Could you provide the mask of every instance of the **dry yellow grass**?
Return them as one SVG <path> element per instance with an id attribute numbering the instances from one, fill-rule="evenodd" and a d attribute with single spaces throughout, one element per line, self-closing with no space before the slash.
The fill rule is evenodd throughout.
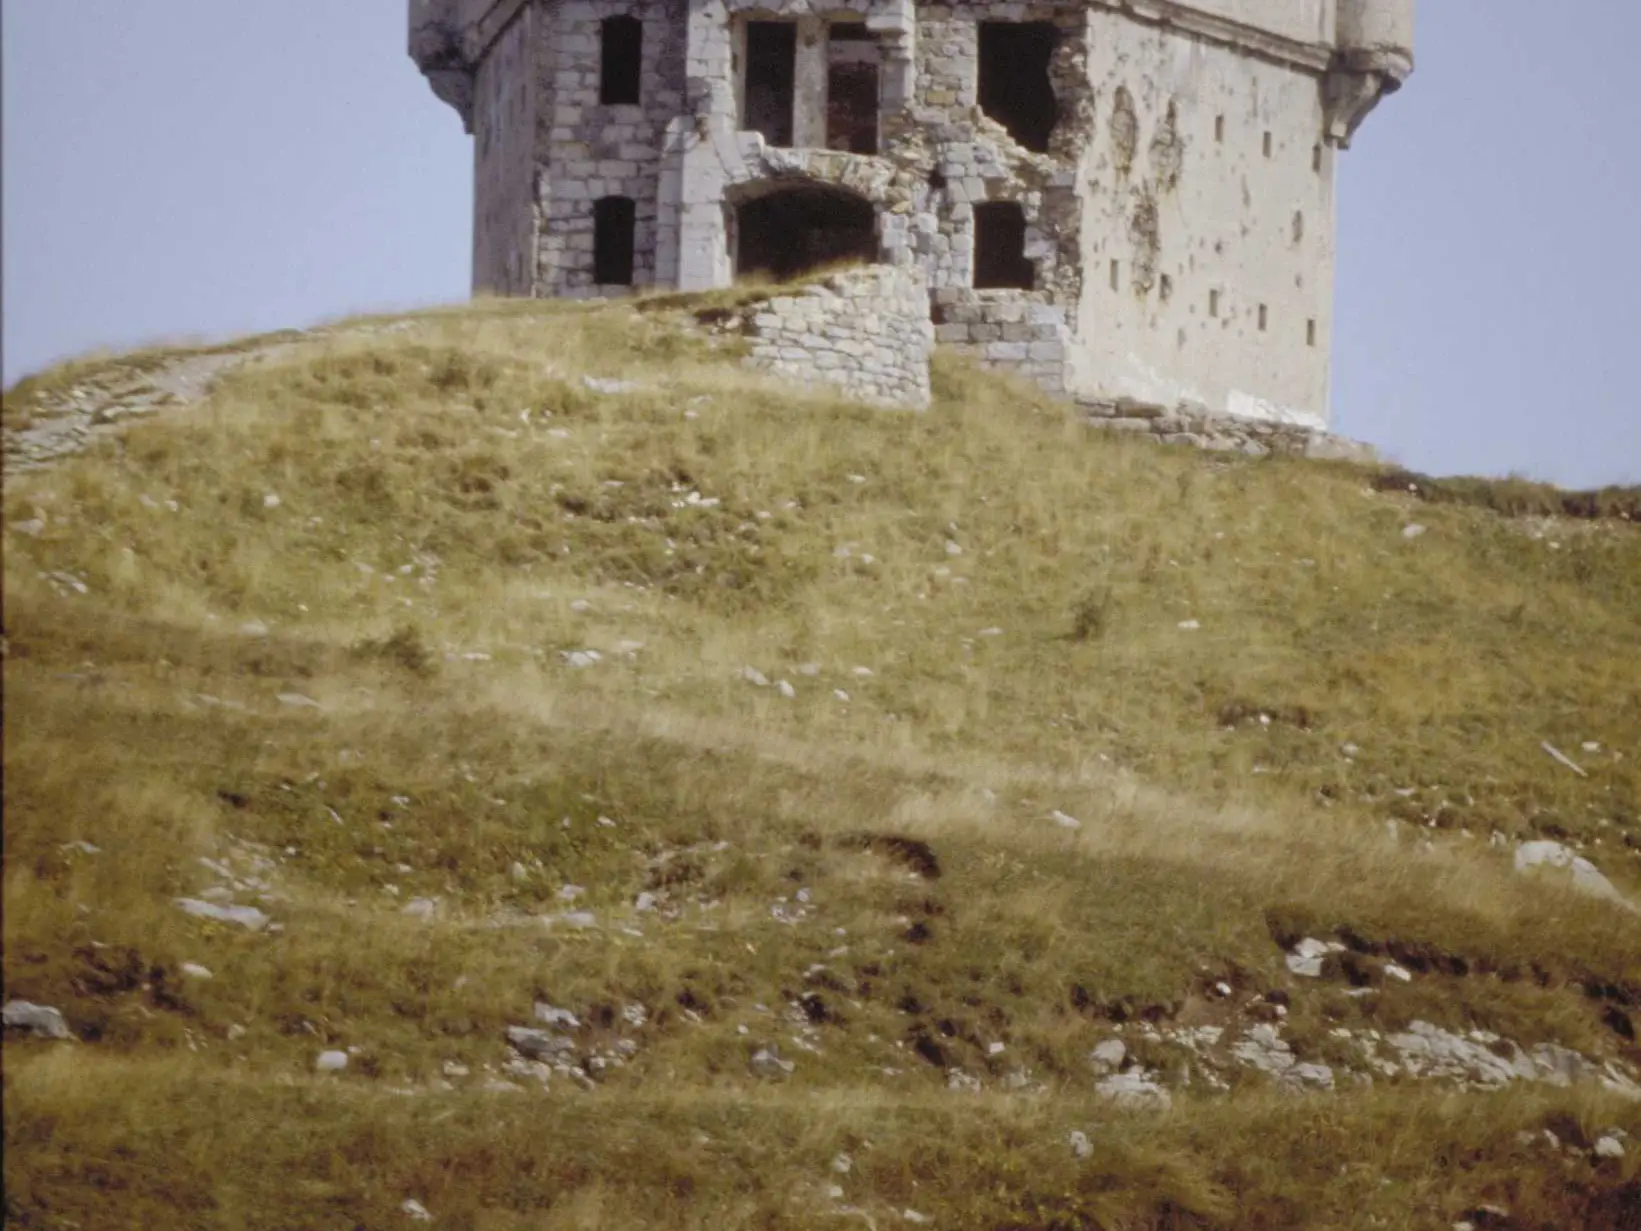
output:
<path id="1" fill-rule="evenodd" d="M 6 484 L 5 995 L 60 1006 L 84 1044 L 6 1043 L 7 1216 L 22 1226 L 394 1226 L 413 1196 L 450 1227 L 836 1226 L 832 1182 L 878 1227 L 910 1207 L 949 1227 L 1430 1227 L 1503 1203 L 1522 1227 L 1625 1227 L 1641 1205 L 1635 1162 L 1534 1152 L 1516 1134 L 1552 1125 L 1569 1141 L 1636 1118 L 1633 1106 L 1586 1089 L 1467 1095 L 1397 1083 L 1297 1099 L 1248 1076 L 1227 1093 L 1177 1091 L 1173 1114 L 1137 1117 L 1094 1099 L 1086 1052 L 1126 1021 L 1243 1023 L 1279 999 L 1299 1058 L 1342 1065 L 1335 1028 L 1396 1030 L 1416 1018 L 1635 1062 L 1641 928 L 1615 908 L 1515 874 L 1491 835 L 1573 839 L 1627 893 L 1640 887 L 1641 534 L 1618 523 L 1536 539 L 1482 508 L 1417 506 L 1344 467 L 1218 458 L 1092 435 L 1034 392 L 942 362 L 927 415 L 869 412 L 742 372 L 676 318 L 714 305 L 672 298 L 632 307 L 499 303 L 343 326 L 224 380 L 206 405 L 130 429 L 122 445 Z M 623 1061 L 540 1093 L 485 1093 L 538 999 L 576 1009 L 590 1049 Z M 1345 980 L 1290 977 L 1277 938 L 1346 937 L 1364 980 L 1387 952 L 1417 966 L 1417 979 L 1350 998 Z M 200 860 L 224 861 L 284 930 L 258 934 L 185 916 L 172 902 L 220 880 Z M 795 1069 L 776 1083 L 748 1069 L 751 1050 L 775 1043 Z M 356 1048 L 345 1074 L 311 1074 L 323 1048 Z M 948 1068 L 983 1078 L 984 1095 L 946 1091 Z M 568 909 L 592 912 L 593 928 L 538 922 Z M 1583 778 L 1544 754 L 1542 740 L 1577 757 Z M 1082 1161 L 1065 1144 L 1075 1128 L 1098 1146 Z M 633 383 L 602 395 L 583 375 Z"/>

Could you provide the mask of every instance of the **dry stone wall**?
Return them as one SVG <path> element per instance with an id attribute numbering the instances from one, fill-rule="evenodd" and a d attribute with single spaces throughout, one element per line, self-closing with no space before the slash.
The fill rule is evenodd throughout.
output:
<path id="1" fill-rule="evenodd" d="M 923 408 L 930 402 L 929 360 L 933 345 L 925 282 L 916 270 L 874 266 L 834 274 L 793 294 L 771 298 L 749 308 L 742 327 L 754 344 L 749 363 L 805 384 L 817 382 L 834 386 L 860 400 L 883 405 Z"/>

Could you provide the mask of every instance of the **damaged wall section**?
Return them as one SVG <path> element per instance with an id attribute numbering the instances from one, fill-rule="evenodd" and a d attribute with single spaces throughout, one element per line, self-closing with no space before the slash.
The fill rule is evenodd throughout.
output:
<path id="1" fill-rule="evenodd" d="M 915 269 L 874 266 L 836 273 L 809 287 L 753 305 L 745 313 L 743 329 L 754 341 L 749 364 L 803 383 L 822 382 L 836 387 L 849 396 L 875 404 L 921 408 L 930 402 L 929 358 L 933 347 L 926 283 Z"/>

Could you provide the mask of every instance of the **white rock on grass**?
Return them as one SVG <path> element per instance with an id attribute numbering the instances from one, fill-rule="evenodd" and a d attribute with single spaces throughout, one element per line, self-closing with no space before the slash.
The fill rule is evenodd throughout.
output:
<path id="1" fill-rule="evenodd" d="M 421 1202 L 413 1198 L 404 1200 L 401 1206 L 401 1211 L 413 1221 L 424 1222 L 429 1222 L 433 1221 L 433 1216 Z"/>
<path id="2" fill-rule="evenodd" d="M 186 977 L 205 980 L 213 978 L 213 972 L 208 968 L 200 964 L 192 962 L 183 962 L 180 968 L 182 974 Z"/>
<path id="3" fill-rule="evenodd" d="M 1138 1068 L 1127 1072 L 1108 1076 L 1096 1083 L 1096 1092 L 1122 1107 L 1146 1110 L 1165 1110 L 1171 1106 L 1171 1096 L 1151 1075 Z"/>
<path id="4" fill-rule="evenodd" d="M 1343 951 L 1345 946 L 1337 942 L 1325 942 L 1311 938 L 1304 938 L 1286 958 L 1286 964 L 1291 972 L 1302 977 L 1320 977 L 1324 960 L 1329 954 Z"/>
<path id="5" fill-rule="evenodd" d="M 1059 810 L 1052 810 L 1049 817 L 1061 828 L 1072 830 L 1080 829 L 1081 823 L 1079 819 Z"/>
<path id="6" fill-rule="evenodd" d="M 774 1049 L 766 1047 L 757 1050 L 750 1059 L 751 1069 L 759 1076 L 769 1078 L 783 1077 L 791 1074 L 795 1068 L 794 1062 L 781 1059 Z"/>
<path id="7" fill-rule="evenodd" d="M 1107 1039 L 1098 1044 L 1090 1053 L 1090 1063 L 1099 1071 L 1103 1073 L 1113 1072 L 1121 1068 L 1127 1053 L 1125 1042 L 1120 1039 Z"/>
<path id="8" fill-rule="evenodd" d="M 322 705 L 314 699 L 298 693 L 281 693 L 276 697 L 280 704 L 295 708 L 322 709 Z"/>
<path id="9" fill-rule="evenodd" d="M 402 913 L 411 917 L 423 920 L 429 920 L 433 918 L 436 912 L 436 902 L 432 899 L 419 897 L 412 900 L 402 908 Z"/>
<path id="10" fill-rule="evenodd" d="M 1086 1133 L 1075 1129 L 1069 1135 L 1068 1143 L 1072 1150 L 1074 1156 L 1078 1159 L 1086 1159 L 1092 1156 L 1093 1150 L 1092 1144 Z"/>
<path id="11" fill-rule="evenodd" d="M 781 679 L 776 684 L 776 691 L 784 698 L 790 700 L 796 698 L 796 691 L 793 685 L 785 679 Z"/>
<path id="12" fill-rule="evenodd" d="M 1594 1153 L 1596 1157 L 1607 1159 L 1618 1159 L 1625 1156 L 1625 1148 L 1621 1139 L 1615 1134 L 1607 1134 L 1599 1138 L 1594 1144 Z"/>
<path id="13" fill-rule="evenodd" d="M 6 1029 L 27 1030 L 36 1037 L 55 1040 L 71 1040 L 75 1037 L 58 1009 L 20 1000 L 15 1000 L 6 1003 L 0 1013 L 0 1019 Z"/>
<path id="14" fill-rule="evenodd" d="M 184 912 L 196 917 L 214 921 L 235 924 L 252 931 L 261 931 L 269 925 L 270 917 L 256 907 L 239 905 L 223 905 L 191 898 L 178 898 L 175 902 Z"/>
<path id="15" fill-rule="evenodd" d="M 1539 869 L 1564 870 L 1569 872 L 1573 889 L 1581 893 L 1606 900 L 1631 910 L 1636 909 L 1591 862 L 1561 843 L 1545 840 L 1526 842 L 1517 848 L 1514 858 L 1515 871 L 1524 873 Z"/>
<path id="16" fill-rule="evenodd" d="M 1409 540 L 1415 539 L 1426 533 L 1427 529 L 1424 525 L 1417 523 L 1411 523 L 1403 527 L 1402 534 L 1403 538 Z"/>
<path id="17" fill-rule="evenodd" d="M 742 668 L 742 679 L 756 687 L 762 688 L 769 686 L 769 680 L 763 673 L 756 668 L 749 665 Z"/>
<path id="18" fill-rule="evenodd" d="M 561 657 L 566 665 L 574 669 L 585 669 L 595 665 L 601 661 L 601 654 L 595 650 L 576 650 L 572 651 L 561 652 Z"/>
<path id="19" fill-rule="evenodd" d="M 337 1050 L 328 1050 L 320 1053 L 316 1060 L 315 1067 L 318 1072 L 338 1072 L 346 1069 L 349 1061 L 348 1055 L 345 1051 Z"/>

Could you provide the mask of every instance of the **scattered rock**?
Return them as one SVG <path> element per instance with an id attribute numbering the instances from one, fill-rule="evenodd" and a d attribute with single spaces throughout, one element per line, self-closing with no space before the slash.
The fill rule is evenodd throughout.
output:
<path id="1" fill-rule="evenodd" d="M 264 638 L 268 636 L 270 631 L 267 624 L 259 620 L 251 620 L 241 625 L 239 631 L 242 636 L 253 638 Z"/>
<path id="2" fill-rule="evenodd" d="M 1090 1054 L 1090 1063 L 1101 1073 L 1113 1072 L 1121 1068 L 1127 1053 L 1126 1044 L 1120 1039 L 1106 1039 L 1096 1046 Z"/>
<path id="3" fill-rule="evenodd" d="M 186 977 L 205 980 L 213 978 L 213 972 L 203 965 L 192 962 L 183 962 L 180 968 L 182 974 Z"/>
<path id="4" fill-rule="evenodd" d="M 436 903 L 433 899 L 425 898 L 414 898 L 402 908 L 402 913 L 417 919 L 426 920 L 432 919 L 436 912 Z"/>
<path id="5" fill-rule="evenodd" d="M 1637 909 L 1623 897 L 1612 884 L 1592 863 L 1561 843 L 1547 840 L 1526 842 L 1517 848 L 1514 858 L 1516 872 L 1527 872 L 1537 868 L 1564 869 L 1570 872 L 1572 886 L 1576 891 L 1621 905 L 1633 911 Z"/>
<path id="6" fill-rule="evenodd" d="M 1050 818 L 1061 828 L 1072 830 L 1080 829 L 1081 825 L 1080 820 L 1059 810 L 1055 810 L 1050 813 Z"/>
<path id="7" fill-rule="evenodd" d="M 769 680 L 763 673 L 754 667 L 749 665 L 742 668 L 742 678 L 753 686 L 762 688 L 769 686 Z"/>
<path id="8" fill-rule="evenodd" d="M 1587 772 L 1574 762 L 1565 754 L 1547 741 L 1541 741 L 1541 748 L 1553 759 L 1579 776 L 1588 778 Z"/>
<path id="9" fill-rule="evenodd" d="M 515 1026 L 507 1028 L 506 1035 L 508 1041 L 522 1056 L 532 1060 L 546 1060 L 574 1052 L 576 1046 L 572 1040 L 535 1028 Z"/>
<path id="10" fill-rule="evenodd" d="M 315 1066 L 318 1072 L 338 1072 L 346 1069 L 349 1061 L 348 1055 L 345 1051 L 337 1050 L 327 1050 L 318 1055 Z"/>
<path id="11" fill-rule="evenodd" d="M 423 1204 L 415 1199 L 406 1199 L 401 1206 L 401 1211 L 414 1221 L 423 1222 L 431 1222 L 433 1217 Z"/>
<path id="12" fill-rule="evenodd" d="M 583 376 L 583 383 L 586 388 L 594 392 L 606 395 L 618 395 L 637 391 L 641 386 L 638 382 L 609 378 L 603 378 L 591 376 Z"/>
<path id="13" fill-rule="evenodd" d="M 1124 1073 L 1113 1074 L 1102 1079 L 1096 1083 L 1096 1092 L 1122 1107 L 1144 1110 L 1167 1110 L 1171 1105 L 1171 1098 L 1167 1090 L 1157 1082 L 1155 1075 L 1136 1068 Z"/>
<path id="14" fill-rule="evenodd" d="M 1093 1150 L 1092 1143 L 1086 1134 L 1079 1130 L 1074 1130 L 1069 1135 L 1068 1143 L 1076 1159 L 1086 1159 L 1092 1156 Z"/>
<path id="15" fill-rule="evenodd" d="M 561 657 L 567 666 L 576 669 L 582 669 L 594 666 L 601 661 L 601 654 L 595 650 L 575 650 L 561 652 Z"/>
<path id="16" fill-rule="evenodd" d="M 979 1079 L 958 1069 L 952 1069 L 948 1074 L 947 1086 L 948 1090 L 977 1094 L 982 1091 L 982 1084 Z"/>
<path id="17" fill-rule="evenodd" d="M 750 1065 L 754 1073 L 763 1078 L 780 1078 L 791 1074 L 795 1068 L 794 1062 L 781 1059 L 774 1047 L 761 1047 L 750 1058 Z"/>
<path id="18" fill-rule="evenodd" d="M 1619 1136 L 1615 1134 L 1607 1134 L 1600 1137 L 1594 1144 L 1594 1153 L 1596 1157 L 1606 1159 L 1618 1159 L 1625 1156 L 1625 1148 Z"/>
<path id="19" fill-rule="evenodd" d="M 252 931 L 261 931 L 269 925 L 270 917 L 256 907 L 240 905 L 223 905 L 191 898 L 176 899 L 176 904 L 187 913 L 193 916 L 219 922 L 233 923 Z"/>
<path id="20" fill-rule="evenodd" d="M 1403 539 L 1412 540 L 1421 536 L 1427 532 L 1427 527 L 1418 523 L 1411 523 L 1403 527 L 1402 534 Z"/>
<path id="21" fill-rule="evenodd" d="M 1178 628 L 1185 631 L 1195 631 L 1201 628 L 1200 620 L 1192 619 L 1188 619 L 1179 622 Z"/>
<path id="22" fill-rule="evenodd" d="M 15 999 L 6 1003 L 0 1013 L 4 1028 L 26 1030 L 36 1037 L 55 1040 L 71 1040 L 75 1037 L 58 1009 Z"/>
<path id="23" fill-rule="evenodd" d="M 277 697 L 278 703 L 294 708 L 304 708 L 319 709 L 323 708 L 319 702 L 310 697 L 297 693 L 280 693 Z"/>
<path id="24" fill-rule="evenodd" d="M 791 700 L 796 698 L 796 691 L 793 685 L 783 678 L 776 683 L 776 690 L 783 698 Z"/>
<path id="25" fill-rule="evenodd" d="M 1286 965 L 1291 972 L 1302 977 L 1316 978 L 1321 976 L 1324 962 L 1329 954 L 1343 951 L 1345 946 L 1337 942 L 1327 942 L 1305 937 L 1286 958 Z"/>

